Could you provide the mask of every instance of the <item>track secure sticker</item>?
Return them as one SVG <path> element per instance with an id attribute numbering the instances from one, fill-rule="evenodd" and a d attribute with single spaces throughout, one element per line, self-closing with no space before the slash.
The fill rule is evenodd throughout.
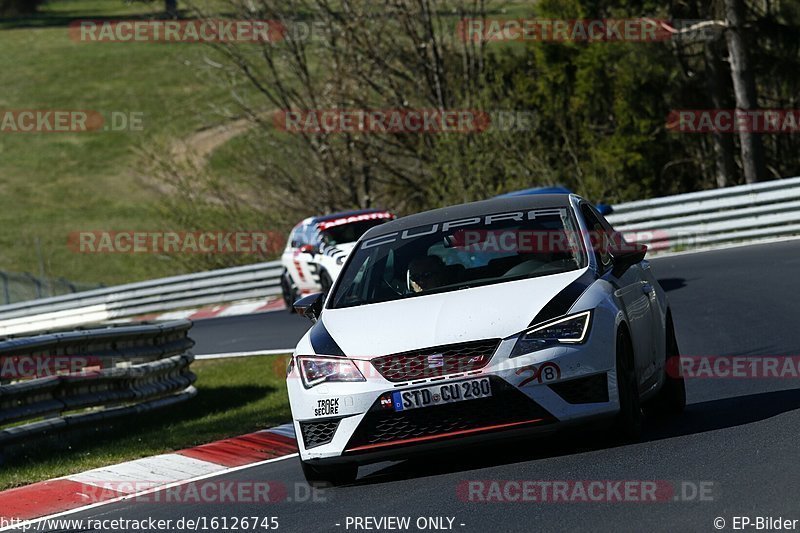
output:
<path id="1" fill-rule="evenodd" d="M 324 416 L 339 415 L 339 398 L 335 398 L 333 399 L 317 400 L 317 407 L 314 411 L 314 416 Z"/>
<path id="2" fill-rule="evenodd" d="M 543 383 L 560 380 L 561 376 L 561 372 L 560 368 L 556 363 L 550 362 L 546 362 L 539 366 L 534 365 L 530 365 L 519 368 L 515 373 L 518 375 L 529 374 L 529 376 L 522 380 L 518 385 L 518 387 L 522 387 L 534 381 L 538 383 Z"/>

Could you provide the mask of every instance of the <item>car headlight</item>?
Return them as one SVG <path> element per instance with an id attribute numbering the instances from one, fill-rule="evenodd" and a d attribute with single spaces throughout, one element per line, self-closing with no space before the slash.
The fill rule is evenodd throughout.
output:
<path id="1" fill-rule="evenodd" d="M 345 358 L 302 356 L 297 358 L 301 376 L 305 387 L 310 388 L 325 382 L 350 382 L 367 381 L 352 360 Z"/>
<path id="2" fill-rule="evenodd" d="M 587 336 L 591 319 L 591 310 L 565 317 L 536 326 L 520 335 L 510 357 L 514 357 L 560 344 L 579 344 L 584 342 Z"/>

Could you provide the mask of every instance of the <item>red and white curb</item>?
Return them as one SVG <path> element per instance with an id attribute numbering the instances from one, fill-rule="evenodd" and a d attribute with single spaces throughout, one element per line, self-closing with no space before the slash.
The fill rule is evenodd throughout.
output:
<path id="1" fill-rule="evenodd" d="M 157 314 L 153 314 L 137 317 L 130 320 L 169 320 L 184 319 L 197 320 L 211 318 L 230 316 L 236 316 L 250 314 L 286 310 L 285 302 L 279 296 L 266 301 L 262 299 L 253 301 L 244 301 L 235 303 L 218 305 L 192 309 L 173 311 Z"/>
<path id="2" fill-rule="evenodd" d="M 19 528 L 19 521 L 41 520 L 139 496 L 153 492 L 298 455 L 293 424 L 286 424 L 274 428 L 166 454 L 140 459 L 0 492 L 0 522 L 17 521 L 15 526 L 0 527 L 0 531 Z"/>

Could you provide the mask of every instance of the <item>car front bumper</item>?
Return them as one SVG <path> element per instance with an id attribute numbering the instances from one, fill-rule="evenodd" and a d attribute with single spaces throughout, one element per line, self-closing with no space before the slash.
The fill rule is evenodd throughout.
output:
<path id="1" fill-rule="evenodd" d="M 501 341 L 488 365 L 479 370 L 399 384 L 386 380 L 367 359 L 352 358 L 366 378 L 365 382 L 327 383 L 306 390 L 296 364 L 286 379 L 301 459 L 315 463 L 355 462 L 363 464 L 393 458 L 400 458 L 449 446 L 461 446 L 496 438 L 507 438 L 534 432 L 552 432 L 564 426 L 613 415 L 619 411 L 616 382 L 614 341 L 597 332 L 614 331 L 613 325 L 598 324 L 597 319 L 585 344 L 557 346 L 510 359 L 516 338 Z M 397 412 L 380 404 L 380 398 L 389 393 L 458 382 L 483 377 L 491 378 L 492 397 Z"/>

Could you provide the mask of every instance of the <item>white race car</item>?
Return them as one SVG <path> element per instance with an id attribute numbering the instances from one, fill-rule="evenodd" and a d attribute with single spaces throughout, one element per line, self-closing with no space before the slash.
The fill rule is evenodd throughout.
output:
<path id="1" fill-rule="evenodd" d="M 292 304 L 303 295 L 318 291 L 327 293 L 342 268 L 347 255 L 351 252 L 357 241 L 368 229 L 394 219 L 395 215 L 384 210 L 374 209 L 361 210 L 335 213 L 323 216 L 307 218 L 295 226 L 290 235 L 281 259 L 284 268 L 281 278 L 281 286 L 283 298 L 289 310 L 294 311 Z"/>
<path id="2" fill-rule="evenodd" d="M 360 240 L 326 299 L 320 294 L 309 295 L 294 304 L 299 312 L 316 323 L 297 345 L 287 372 L 288 393 L 304 472 L 309 481 L 345 483 L 355 479 L 359 464 L 406 457 L 418 452 L 490 439 L 508 439 L 537 431 L 548 432 L 573 423 L 608 418 L 616 434 L 634 440 L 641 431 L 643 405 L 655 412 L 681 412 L 686 402 L 682 375 L 666 362 L 679 354 L 668 300 L 644 258 L 647 247 L 625 242 L 591 204 L 575 195 L 563 194 L 502 198 L 456 206 L 405 217 L 371 229 Z"/>

